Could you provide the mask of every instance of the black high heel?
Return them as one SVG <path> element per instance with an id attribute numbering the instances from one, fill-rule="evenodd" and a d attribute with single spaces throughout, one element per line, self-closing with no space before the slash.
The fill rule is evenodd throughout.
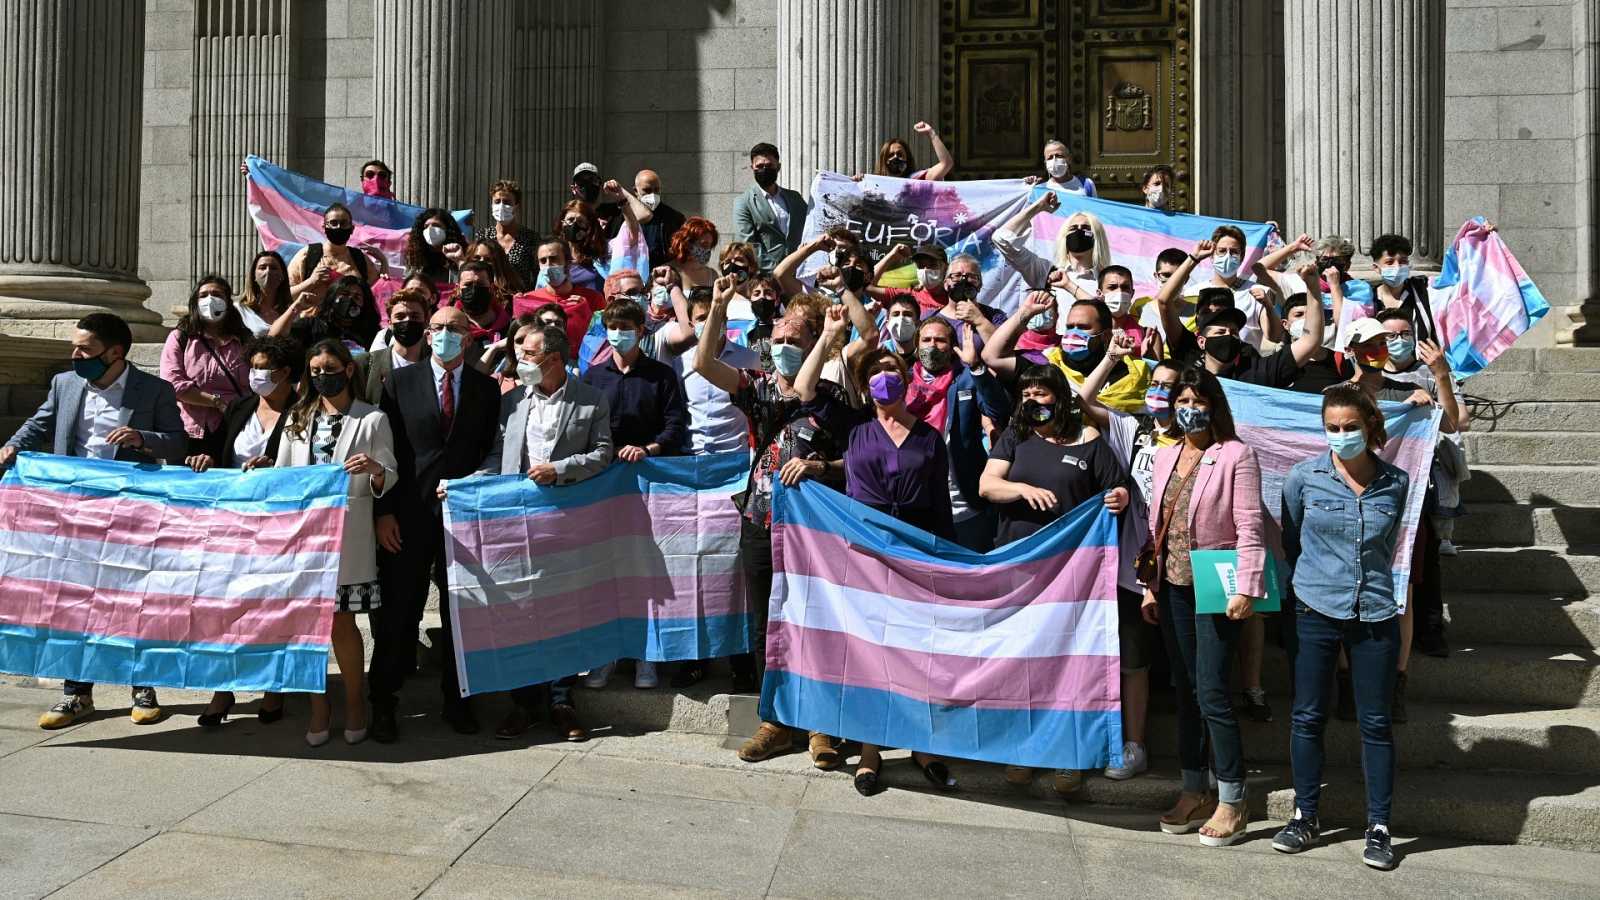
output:
<path id="1" fill-rule="evenodd" d="M 285 701 L 280 697 L 278 707 L 268 709 L 264 704 L 258 707 L 257 717 L 259 722 L 263 724 L 272 724 L 282 719 L 285 714 Z"/>
<path id="2" fill-rule="evenodd" d="M 219 727 L 226 719 L 236 701 L 236 697 L 230 693 L 224 706 L 220 712 L 212 713 L 203 713 L 197 716 L 198 725 L 205 728 L 212 728 Z"/>
<path id="3" fill-rule="evenodd" d="M 941 790 L 953 790 L 957 784 L 950 774 L 948 767 L 943 761 L 936 759 L 924 764 L 919 761 L 913 756 L 913 762 L 920 770 L 926 779 L 933 785 Z"/>

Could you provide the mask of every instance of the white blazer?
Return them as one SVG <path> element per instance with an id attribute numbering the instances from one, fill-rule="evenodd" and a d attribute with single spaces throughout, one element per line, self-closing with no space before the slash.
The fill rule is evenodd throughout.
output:
<path id="1" fill-rule="evenodd" d="M 364 453 L 383 466 L 383 491 L 374 491 L 371 476 L 350 478 L 341 550 L 342 554 L 339 573 L 339 585 L 360 584 L 377 580 L 377 567 L 373 499 L 394 488 L 398 478 L 392 434 L 386 415 L 377 408 L 360 400 L 354 400 L 346 414 L 345 421 L 335 448 L 334 461 L 341 462 L 358 453 Z M 275 465 L 281 467 L 310 465 L 312 461 L 310 435 L 296 435 L 286 426 L 281 438 Z"/>

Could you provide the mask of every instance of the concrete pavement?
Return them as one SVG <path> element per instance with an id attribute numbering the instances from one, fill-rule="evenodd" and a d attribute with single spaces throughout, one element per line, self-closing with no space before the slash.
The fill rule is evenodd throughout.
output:
<path id="1" fill-rule="evenodd" d="M 717 736 L 666 732 L 631 734 L 602 730 L 587 744 L 568 745 L 538 727 L 522 742 L 457 737 L 431 716 L 407 717 L 399 744 L 304 746 L 305 705 L 297 699 L 283 722 L 264 727 L 249 713 L 212 733 L 193 725 L 205 695 L 163 690 L 167 719 L 141 729 L 126 719 L 125 687 L 102 687 L 96 718 L 60 733 L 40 732 L 34 722 L 55 690 L 0 682 L 0 897 L 707 897 L 1071 897 L 1286 896 L 1314 884 L 1321 895 L 1419 898 L 1464 894 L 1543 898 L 1593 896 L 1600 881 L 1600 855 L 1522 846 L 1473 846 L 1401 836 L 1402 866 L 1387 874 L 1360 865 L 1361 833 L 1333 831 L 1321 848 L 1291 859 L 1269 849 L 1276 821 L 1258 821 L 1249 841 L 1226 850 L 1201 849 L 1194 837 L 1161 836 L 1150 812 L 976 793 L 941 795 L 919 790 L 920 778 L 892 754 L 885 774 L 895 787 L 877 798 L 859 798 L 844 773 L 816 773 L 800 753 L 751 767 L 738 762 Z"/>

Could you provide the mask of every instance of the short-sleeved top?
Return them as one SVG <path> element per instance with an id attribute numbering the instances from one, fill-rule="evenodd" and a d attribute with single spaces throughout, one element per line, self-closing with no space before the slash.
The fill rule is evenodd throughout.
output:
<path id="1" fill-rule="evenodd" d="M 763 527 L 771 527 L 772 480 L 789 460 L 830 461 L 842 458 L 844 444 L 815 417 L 797 395 L 783 395 L 775 375 L 751 369 L 741 370 L 741 386 L 731 397 L 732 404 L 744 413 L 750 424 L 750 443 L 755 451 L 745 491 L 735 499 L 746 519 Z M 817 390 L 819 395 L 829 395 L 835 402 L 844 403 L 843 391 L 833 382 L 820 381 Z"/>
<path id="2" fill-rule="evenodd" d="M 1262 355 L 1253 347 L 1246 343 L 1241 345 L 1239 356 L 1232 365 L 1217 374 L 1219 378 L 1235 380 L 1267 387 L 1287 388 L 1300 376 L 1301 368 L 1296 361 L 1291 346 L 1285 345 L 1268 355 Z M 1204 367 L 1204 357 L 1192 333 L 1185 330 L 1169 339 L 1169 346 L 1174 356 L 1197 368 Z"/>
<path id="3" fill-rule="evenodd" d="M 997 505 L 999 519 L 996 546 L 1004 545 L 1032 534 L 1102 491 L 1113 489 L 1126 483 L 1122 466 L 1108 444 L 1100 437 L 1073 445 L 1056 444 L 1032 433 L 1019 440 L 1015 428 L 1007 428 L 992 448 L 989 457 L 1011 463 L 1006 480 L 1049 490 L 1056 495 L 1057 505 L 1051 510 L 1041 511 L 1020 500 Z"/>
<path id="4" fill-rule="evenodd" d="M 1288 387 L 1293 391 L 1316 394 L 1324 392 L 1330 386 L 1348 381 L 1354 374 L 1354 365 L 1339 354 L 1330 354 L 1320 360 L 1314 358 L 1308 361 Z"/>

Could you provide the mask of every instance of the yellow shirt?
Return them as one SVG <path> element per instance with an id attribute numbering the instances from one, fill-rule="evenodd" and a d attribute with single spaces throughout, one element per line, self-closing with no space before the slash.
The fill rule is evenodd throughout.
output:
<path id="1" fill-rule="evenodd" d="M 1145 360 L 1130 356 L 1123 361 L 1127 371 L 1123 377 L 1103 387 L 1097 399 L 1105 407 L 1121 412 L 1133 414 L 1145 412 L 1145 394 L 1150 383 L 1153 367 Z M 1085 377 L 1066 364 L 1064 355 L 1059 347 L 1052 347 L 1044 351 L 1045 358 L 1063 372 L 1076 392 L 1080 389 Z"/>

